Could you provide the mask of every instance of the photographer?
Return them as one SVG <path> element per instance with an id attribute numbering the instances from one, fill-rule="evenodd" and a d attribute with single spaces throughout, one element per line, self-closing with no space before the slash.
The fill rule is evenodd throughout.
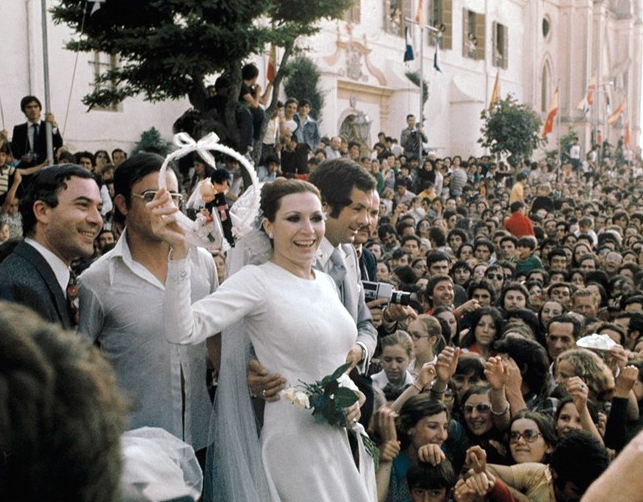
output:
<path id="1" fill-rule="evenodd" d="M 419 155 L 421 143 L 428 140 L 426 136 L 421 129 L 421 125 L 416 125 L 416 119 L 413 114 L 409 114 L 406 119 L 408 126 L 401 131 L 400 144 L 403 149 L 403 153 L 407 158 L 411 156 L 417 157 Z"/>

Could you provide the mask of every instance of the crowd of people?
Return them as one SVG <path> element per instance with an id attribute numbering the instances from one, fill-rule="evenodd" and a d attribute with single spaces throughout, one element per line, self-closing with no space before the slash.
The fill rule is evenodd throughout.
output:
<path id="1" fill-rule="evenodd" d="M 245 190 L 241 166 L 226 158 L 216 170 L 196 155 L 182 171 L 169 168 L 162 189 L 158 181 L 163 158 L 149 151 L 129 156 L 123 150 L 71 153 L 66 149 L 51 115 L 41 121 L 38 98 L 27 96 L 21 105 L 28 122 L 1 136 L 0 191 L 4 200 L 0 222 L 0 298 L 26 305 L 48 320 L 99 346 L 128 405 L 127 428 L 160 427 L 191 445 L 206 470 L 205 498 L 216 500 L 512 501 L 581 501 L 591 484 L 595 494 L 619 481 L 634 492 L 639 479 L 612 467 L 638 459 L 631 449 L 643 422 L 643 259 L 642 160 L 606 143 L 592 149 L 583 162 L 552 158 L 511 166 L 488 156 L 444 157 L 420 151 L 427 137 L 410 114 L 398 141 L 382 131 L 372 149 L 343 137 L 322 138 L 307 101 L 288 99 L 269 121 L 257 172 L 263 184 L 258 228 L 248 237 L 234 234 L 230 209 Z M 320 423 L 310 413 L 288 403 L 282 391 L 288 386 L 319 380 L 347 361 L 350 365 L 348 386 L 360 400 L 347 409 L 344 429 Z M 231 251 L 210 253 L 188 245 L 175 220 L 180 210 L 193 218 L 203 212 L 219 221 Z M 255 261 L 232 274 L 227 268 L 236 249 L 256 246 Z M 56 141 L 56 166 L 49 166 L 39 130 L 49 121 Z M 256 73 L 247 69 L 241 98 L 256 109 Z M 123 418 L 116 412 L 112 424 L 120 430 Z"/>

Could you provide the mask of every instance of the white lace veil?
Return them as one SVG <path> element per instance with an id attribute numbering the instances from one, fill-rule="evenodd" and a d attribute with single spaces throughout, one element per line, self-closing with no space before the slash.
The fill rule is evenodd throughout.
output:
<path id="1" fill-rule="evenodd" d="M 264 502 L 269 500 L 269 489 L 261 458 L 261 448 L 259 440 L 259 428 L 247 383 L 247 366 L 253 350 L 243 320 L 223 331 L 221 362 L 213 413 L 210 423 L 208 454 L 206 468 L 204 501 L 231 502 Z M 264 232 L 256 228 L 238 240 L 235 247 L 229 251 L 229 270 L 232 274 L 246 264 L 260 264 L 270 259 L 272 251 L 270 241 Z"/>

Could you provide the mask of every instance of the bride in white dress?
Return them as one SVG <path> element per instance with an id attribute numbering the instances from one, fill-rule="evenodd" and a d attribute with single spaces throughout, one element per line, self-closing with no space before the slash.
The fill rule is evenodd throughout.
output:
<path id="1" fill-rule="evenodd" d="M 262 188 L 261 207 L 264 218 L 261 226 L 273 244 L 272 258 L 261 266 L 248 265 L 225 281 L 216 292 L 190 306 L 190 270 L 185 259 L 188 249 L 183 234 L 173 222 L 172 216 L 176 211 L 167 192 L 161 190 L 151 205 L 153 232 L 171 245 L 164 311 L 168 341 L 180 344 L 198 343 L 236 323 L 248 335 L 258 359 L 270 372 L 279 373 L 293 386 L 303 382 L 312 383 L 331 373 L 346 360 L 346 355 L 355 343 L 357 334 L 355 322 L 340 302 L 333 279 L 311 268 L 324 233 L 325 225 L 319 193 L 313 185 L 299 180 L 278 180 Z M 268 493 L 258 494 L 261 499 L 276 502 L 314 500 L 318 502 L 372 502 L 376 498 L 373 472 L 360 472 L 352 455 L 346 430 L 315 422 L 310 409 L 299 408 L 282 400 L 266 403 L 260 438 L 260 452 Z M 244 386 L 237 386 L 237 400 L 247 400 L 249 390 Z M 360 468 L 370 470 L 370 459 L 360 458 Z M 225 336 L 236 336 L 234 331 L 226 331 Z M 253 483 L 254 479 L 244 479 L 243 483 Z M 221 373 L 227 370 L 223 359 Z M 241 448 L 234 442 L 228 448 Z M 214 457 L 215 466 L 221 459 Z"/>

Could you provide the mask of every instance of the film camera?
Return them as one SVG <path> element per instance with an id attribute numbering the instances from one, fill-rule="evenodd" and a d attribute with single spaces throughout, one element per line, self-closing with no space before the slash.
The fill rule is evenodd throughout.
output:
<path id="1" fill-rule="evenodd" d="M 411 293 L 399 291 L 395 290 L 391 284 L 378 282 L 366 281 L 362 281 L 365 294 L 365 301 L 370 301 L 383 298 L 387 299 L 390 303 L 404 305 L 410 305 Z"/>

